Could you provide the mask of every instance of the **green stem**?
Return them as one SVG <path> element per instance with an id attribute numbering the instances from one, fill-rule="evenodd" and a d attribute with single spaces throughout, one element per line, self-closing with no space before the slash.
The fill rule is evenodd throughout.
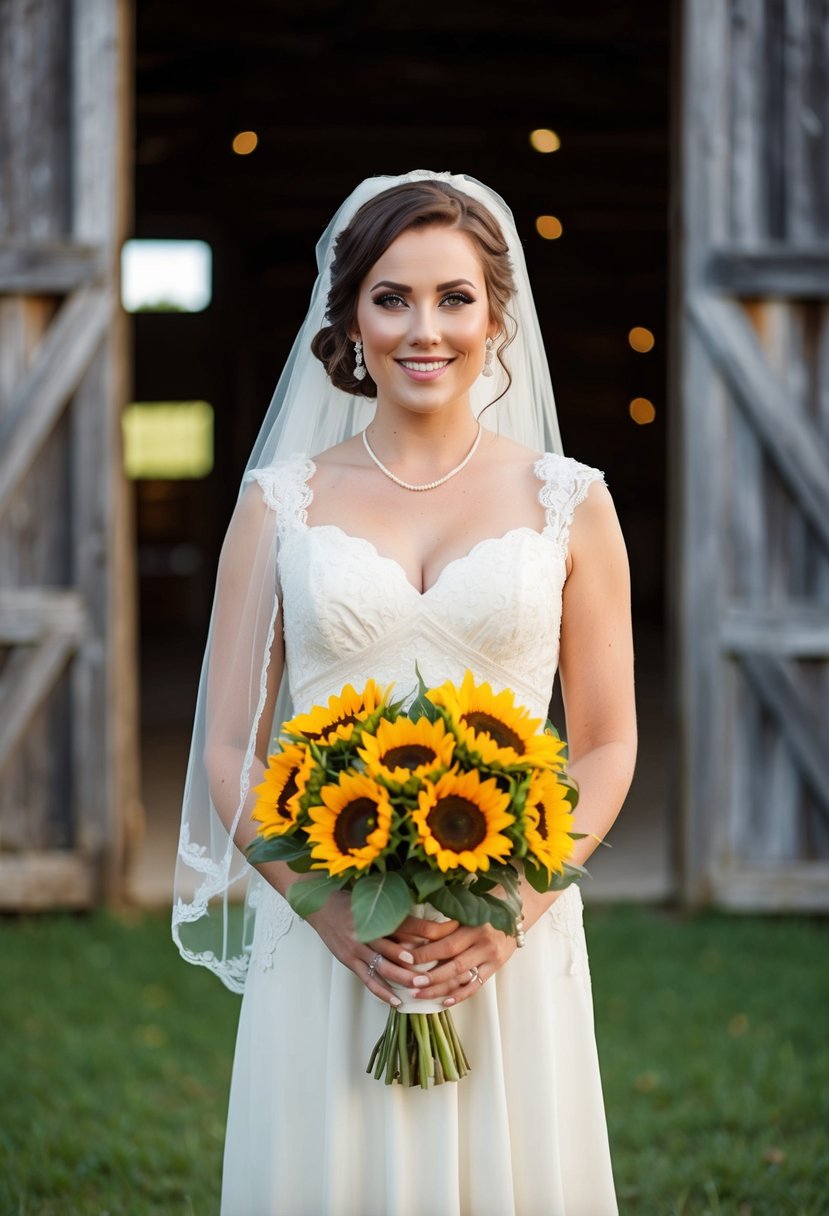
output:
<path id="1" fill-rule="evenodd" d="M 388 1048 L 385 1076 L 385 1085 L 391 1085 L 395 1078 L 397 1058 L 398 1032 L 396 1021 L 398 1016 L 393 1009 L 389 1019 L 389 1050 Z"/>
<path id="2" fill-rule="evenodd" d="M 423 1089 L 428 1088 L 429 1080 L 433 1073 L 433 1066 L 429 1049 L 428 1036 L 425 1032 L 422 1014 L 410 1014 L 410 1020 L 417 1039 L 419 1083 Z"/>
<path id="3" fill-rule="evenodd" d="M 470 1065 L 465 1053 L 464 1049 L 455 1027 L 450 1011 L 447 1010 L 439 1015 L 443 1020 L 444 1027 L 453 1044 L 455 1058 L 458 1062 L 460 1076 L 462 1076 L 470 1071 Z"/>
<path id="4" fill-rule="evenodd" d="M 409 1032 L 408 1015 L 400 1013 L 397 1020 L 398 1054 L 400 1073 L 400 1083 L 405 1086 L 411 1086 L 411 1075 L 409 1065 L 409 1051 L 408 1036 Z"/>
<path id="5" fill-rule="evenodd" d="M 459 1080 L 459 1071 L 456 1065 L 453 1048 L 445 1033 L 444 1027 L 440 1019 L 440 1013 L 429 1017 L 430 1027 L 437 1052 L 446 1080 L 455 1081 Z"/>

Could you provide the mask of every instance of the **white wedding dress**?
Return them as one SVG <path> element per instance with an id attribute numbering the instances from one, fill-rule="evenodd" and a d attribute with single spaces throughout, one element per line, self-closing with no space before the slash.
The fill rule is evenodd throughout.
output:
<path id="1" fill-rule="evenodd" d="M 225 1151 L 222 1216 L 613 1216 L 617 1212 L 594 1032 L 591 990 L 579 887 L 569 887 L 527 935 L 527 946 L 452 1015 L 473 1069 L 463 1080 L 426 1091 L 385 1085 L 364 1071 L 389 1011 L 351 971 L 335 960 L 317 935 L 256 873 L 257 919 L 234 1061 Z M 307 526 L 313 463 L 300 456 L 252 474 L 278 518 L 278 563 L 290 688 L 297 713 L 324 702 L 348 681 L 359 689 L 370 676 L 401 694 L 415 691 L 415 662 L 429 684 L 461 680 L 467 667 L 498 690 L 508 687 L 538 718 L 545 719 L 555 675 L 569 527 L 576 509 L 599 472 L 562 456 L 547 454 L 534 465 L 547 524 L 541 532 L 525 526 L 483 542 L 445 567 L 436 583 L 421 595 L 395 561 L 335 526 Z"/>

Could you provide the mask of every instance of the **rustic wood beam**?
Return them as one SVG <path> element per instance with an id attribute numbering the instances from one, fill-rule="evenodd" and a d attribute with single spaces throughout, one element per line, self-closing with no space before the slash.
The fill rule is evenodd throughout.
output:
<path id="1" fill-rule="evenodd" d="M 50 911 L 57 909 L 78 910 L 90 907 L 97 901 L 97 868 L 91 858 L 76 852 L 54 850 L 50 851 L 30 851 L 0 855 L 0 909 L 25 912 Z"/>
<path id="2" fill-rule="evenodd" d="M 0 294 L 63 294 L 100 280 L 104 274 L 104 263 L 101 251 L 94 247 L 71 243 L 33 244 L 0 240 Z"/>
<path id="3" fill-rule="evenodd" d="M 784 391 L 769 367 L 761 345 L 740 305 L 701 291 L 688 293 L 687 306 L 692 322 L 736 401 L 761 439 L 767 454 L 824 545 L 829 552 L 829 484 L 825 476 L 829 455 L 818 433 L 787 407 Z"/>
<path id="4" fill-rule="evenodd" d="M 778 657 L 750 652 L 741 652 L 736 655 L 740 666 L 765 708 L 775 719 L 812 790 L 823 813 L 829 818 L 829 772 L 825 760 L 826 752 L 825 733 L 804 697 L 787 664 Z"/>
<path id="5" fill-rule="evenodd" d="M 829 242 L 796 249 L 782 242 L 778 245 L 747 249 L 714 249 L 709 253 L 702 277 L 708 286 L 720 288 L 737 297 L 808 298 L 826 299 L 829 295 Z"/>
<path id="6" fill-rule="evenodd" d="M 59 632 L 80 641 L 85 625 L 85 615 L 82 597 L 76 590 L 28 587 L 24 588 L 11 588 L 0 591 L 0 645 L 31 645 L 40 640 L 46 633 Z"/>
<path id="7" fill-rule="evenodd" d="M 18 388 L 0 431 L 0 516 L 7 506 L 14 491 L 28 471 L 42 446 L 80 382 L 106 332 L 113 308 L 111 289 L 83 288 L 67 298 L 45 336 L 29 372 Z"/>
<path id="8" fill-rule="evenodd" d="M 24 737 L 28 727 L 77 648 L 77 638 L 55 631 L 34 646 L 15 649 L 5 663 L 0 680 L 0 777 L 4 771 Z"/>
<path id="9" fill-rule="evenodd" d="M 735 654 L 743 651 L 791 657 L 825 659 L 829 651 L 829 609 L 811 604 L 794 604 L 788 602 L 776 608 L 731 605 L 725 612 L 722 620 L 721 639 L 724 649 Z"/>
<path id="10" fill-rule="evenodd" d="M 826 892 L 829 887 L 829 864 L 822 862 L 798 862 L 788 863 L 776 861 L 773 868 L 754 867 L 741 864 L 733 866 L 723 865 L 713 868 L 710 879 L 711 893 L 715 902 L 724 907 L 744 911 L 767 910 L 809 912 L 826 911 Z"/>

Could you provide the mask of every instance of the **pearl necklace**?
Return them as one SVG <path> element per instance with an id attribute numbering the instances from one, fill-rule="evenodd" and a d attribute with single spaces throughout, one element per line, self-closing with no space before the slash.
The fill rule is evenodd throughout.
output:
<path id="1" fill-rule="evenodd" d="M 369 442 L 366 428 L 362 433 L 362 440 L 367 453 L 379 470 L 395 483 L 406 490 L 419 492 L 431 490 L 443 484 L 460 472 L 472 458 L 478 446 L 482 433 L 482 426 L 479 421 L 476 436 L 469 450 L 461 462 L 442 477 L 432 482 L 421 484 L 408 483 L 395 475 L 381 462 L 373 450 Z"/>

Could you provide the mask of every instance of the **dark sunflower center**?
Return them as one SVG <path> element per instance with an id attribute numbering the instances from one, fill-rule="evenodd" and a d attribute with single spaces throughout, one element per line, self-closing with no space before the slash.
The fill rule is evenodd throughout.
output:
<path id="1" fill-rule="evenodd" d="M 457 852 L 474 849 L 485 840 L 487 832 L 487 823 L 486 816 L 476 804 L 458 795 L 451 795 L 440 798 L 428 816 L 429 828 L 441 847 Z"/>
<path id="2" fill-rule="evenodd" d="M 473 711 L 463 715 L 463 720 L 477 733 L 488 733 L 498 747 L 509 747 L 519 754 L 523 754 L 525 750 L 523 740 L 503 722 L 497 718 L 482 711 Z"/>
<path id="3" fill-rule="evenodd" d="M 536 808 L 539 815 L 539 821 L 536 829 L 540 837 L 546 841 L 548 837 L 549 832 L 547 820 L 546 808 L 543 802 L 539 802 Z"/>
<path id="4" fill-rule="evenodd" d="M 278 814 L 287 819 L 291 819 L 292 816 L 287 804 L 291 797 L 297 793 L 297 770 L 293 770 L 282 788 L 277 799 L 276 808 Z"/>
<path id="5" fill-rule="evenodd" d="M 355 712 L 354 714 L 344 715 L 339 718 L 333 720 L 320 731 L 306 734 L 306 737 L 314 741 L 326 738 L 339 727 L 355 723 L 357 719 Z"/>
<path id="6" fill-rule="evenodd" d="M 413 770 L 420 766 L 434 762 L 437 758 L 436 752 L 426 745 L 410 743 L 388 749 L 382 756 L 382 761 L 388 768 L 393 769 L 399 767 Z"/>
<path id="7" fill-rule="evenodd" d="M 351 850 L 364 847 L 368 836 L 375 830 L 377 823 L 377 808 L 375 802 L 369 798 L 363 797 L 353 800 L 345 805 L 339 814 L 334 829 L 334 839 L 341 853 L 345 854 Z"/>

